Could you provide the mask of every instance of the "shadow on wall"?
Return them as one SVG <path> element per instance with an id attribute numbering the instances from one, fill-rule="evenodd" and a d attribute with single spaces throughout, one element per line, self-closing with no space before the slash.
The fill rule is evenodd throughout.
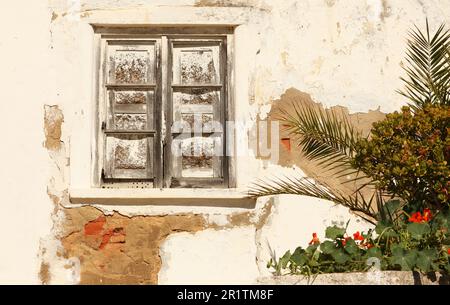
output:
<path id="1" fill-rule="evenodd" d="M 348 181 L 347 177 L 338 178 L 332 175 L 331 172 L 325 170 L 318 164 L 305 158 L 304 155 L 297 146 L 299 138 L 292 137 L 284 130 L 282 122 L 280 122 L 279 149 L 279 158 L 278 165 L 288 167 L 297 166 L 302 169 L 307 176 L 314 179 L 320 183 L 324 183 L 336 190 L 348 195 L 352 194 L 356 189 L 356 183 L 343 183 Z M 290 87 L 279 99 L 274 101 L 270 112 L 268 115 L 268 120 L 278 120 L 280 116 L 280 109 L 292 113 L 295 111 L 293 106 L 300 107 L 304 105 L 325 109 L 322 104 L 314 102 L 309 94 Z M 346 116 L 356 129 L 361 132 L 363 136 L 367 136 L 371 130 L 372 124 L 385 118 L 385 114 L 378 110 L 371 110 L 367 113 L 361 112 L 350 114 L 347 108 L 340 106 L 335 106 L 325 110 L 337 113 Z"/>

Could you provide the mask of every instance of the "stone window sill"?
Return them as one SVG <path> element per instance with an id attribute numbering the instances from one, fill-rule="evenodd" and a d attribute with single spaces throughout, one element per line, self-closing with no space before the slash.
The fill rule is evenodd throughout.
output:
<path id="1" fill-rule="evenodd" d="M 232 207 L 243 207 L 250 208 L 254 207 L 256 203 L 256 199 L 247 197 L 245 190 L 237 189 L 142 189 L 132 188 L 112 189 L 98 188 L 78 189 L 74 188 L 69 190 L 70 202 L 74 204 L 91 204 L 114 205 L 178 205 L 209 206 Z"/>

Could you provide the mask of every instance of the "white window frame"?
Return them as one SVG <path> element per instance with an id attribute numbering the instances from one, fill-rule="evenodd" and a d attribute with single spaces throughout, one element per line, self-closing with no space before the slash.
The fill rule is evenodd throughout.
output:
<path id="1" fill-rule="evenodd" d="M 94 74 L 95 83 L 94 87 L 95 113 L 98 113 L 93 124 L 95 128 L 95 137 L 92 147 L 92 175 L 91 184 L 93 188 L 136 188 L 167 187 L 171 184 L 166 180 L 159 179 L 159 183 L 155 184 L 144 182 L 105 184 L 102 178 L 102 169 L 104 168 L 103 147 L 104 134 L 102 128 L 102 123 L 105 118 L 105 104 L 108 98 L 104 87 L 106 76 L 106 68 L 105 62 L 106 45 L 108 40 L 129 40 L 156 39 L 161 45 L 159 57 L 161 64 L 160 68 L 161 78 L 165 80 L 169 79 L 167 59 L 170 59 L 171 42 L 204 39 L 216 40 L 221 39 L 226 42 L 225 52 L 226 56 L 225 67 L 226 72 L 223 96 L 225 108 L 224 110 L 225 120 L 234 120 L 233 82 L 233 46 L 234 36 L 232 27 L 156 27 L 108 27 L 100 26 L 95 28 L 96 56 L 96 68 Z M 160 96 L 154 98 L 160 98 L 164 109 L 163 116 L 159 119 L 166 122 L 166 126 L 161 126 L 162 130 L 161 145 L 161 153 L 164 140 L 167 148 L 170 141 L 169 132 L 171 122 L 165 118 L 169 117 L 170 89 L 167 81 L 161 81 Z M 211 188 L 236 188 L 235 169 L 235 159 L 233 154 L 225 157 L 227 160 L 225 169 L 224 182 L 220 185 L 200 185 L 200 187 Z M 166 166 L 156 169 L 155 175 L 163 175 L 162 171 L 166 172 L 169 167 L 166 161 Z M 233 153 L 235 146 L 226 148 Z M 170 177 L 167 172 L 164 177 Z M 195 184 L 187 187 L 197 187 Z"/>

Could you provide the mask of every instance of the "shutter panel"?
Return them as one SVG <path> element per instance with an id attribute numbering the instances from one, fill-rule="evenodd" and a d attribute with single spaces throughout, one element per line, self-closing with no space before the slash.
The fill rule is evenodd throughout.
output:
<path id="1" fill-rule="evenodd" d="M 223 50 L 223 41 L 174 41 L 172 45 L 172 118 L 173 122 L 172 129 L 172 142 L 177 152 L 172 156 L 172 176 L 178 181 L 186 180 L 197 181 L 195 185 L 201 185 L 203 180 L 206 184 L 223 179 L 223 152 L 224 100 L 224 69 L 222 60 Z"/>
<path id="2" fill-rule="evenodd" d="M 156 41 L 144 40 L 108 40 L 107 45 L 107 78 L 105 86 L 108 96 L 105 135 L 105 160 L 104 173 L 106 179 L 153 179 L 154 156 L 155 144 L 154 138 L 156 134 L 154 120 L 156 80 Z"/>

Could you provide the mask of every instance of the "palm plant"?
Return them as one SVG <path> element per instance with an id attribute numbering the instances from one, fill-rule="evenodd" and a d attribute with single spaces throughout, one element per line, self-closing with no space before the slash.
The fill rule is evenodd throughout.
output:
<path id="1" fill-rule="evenodd" d="M 377 220 L 383 220 L 388 216 L 383 208 L 390 195 L 375 186 L 374 181 L 356 168 L 353 161 L 356 151 L 357 143 L 363 137 L 350 122 L 346 116 L 317 107 L 302 105 L 293 105 L 294 112 L 289 112 L 281 110 L 281 114 L 278 118 L 291 136 L 298 139 L 298 146 L 308 160 L 314 161 L 325 170 L 329 171 L 337 178 L 353 174 L 351 181 L 357 182 L 354 192 L 346 195 L 324 183 L 314 182 L 307 178 L 299 177 L 294 178 L 285 176 L 258 180 L 251 185 L 249 195 L 253 197 L 281 194 L 295 194 L 315 197 L 332 201 L 362 213 L 364 218 L 373 223 Z M 407 59 L 408 66 L 404 68 L 407 74 L 407 78 L 401 78 L 405 84 L 405 89 L 399 92 L 410 100 L 410 106 L 414 109 L 419 109 L 428 103 L 449 105 L 450 101 L 450 33 L 442 24 L 434 35 L 430 35 L 429 26 L 427 21 L 425 35 L 416 26 L 409 34 L 407 53 Z M 372 195 L 365 197 L 368 189 Z"/>
<path id="2" fill-rule="evenodd" d="M 281 109 L 278 119 L 283 122 L 283 126 L 292 137 L 298 139 L 298 146 L 308 159 L 315 162 L 337 178 L 350 175 L 354 177 L 351 181 L 359 181 L 365 179 L 358 188 L 350 195 L 341 192 L 324 183 L 318 183 L 307 178 L 299 177 L 277 177 L 257 180 L 250 188 L 249 195 L 255 197 L 282 194 L 293 194 L 309 196 L 329 200 L 348 207 L 354 211 L 361 212 L 363 217 L 373 224 L 377 214 L 374 206 L 380 205 L 382 197 L 381 193 L 375 189 L 369 199 L 360 191 L 365 187 L 370 187 L 371 180 L 366 181 L 368 177 L 353 167 L 352 160 L 356 152 L 356 145 L 362 135 L 350 122 L 344 113 L 335 112 L 324 110 L 318 107 L 301 105 L 293 105 L 293 113 Z"/>
<path id="3" fill-rule="evenodd" d="M 405 84 L 405 89 L 398 92 L 410 100 L 409 106 L 413 109 L 418 109 L 429 103 L 433 104 L 450 105 L 450 31 L 445 29 L 444 23 L 437 30 L 434 35 L 430 35 L 428 20 L 426 22 L 426 34 L 422 33 L 416 26 L 409 34 L 408 45 L 406 55 L 406 60 L 408 64 L 404 69 L 408 78 L 401 78 Z"/>

